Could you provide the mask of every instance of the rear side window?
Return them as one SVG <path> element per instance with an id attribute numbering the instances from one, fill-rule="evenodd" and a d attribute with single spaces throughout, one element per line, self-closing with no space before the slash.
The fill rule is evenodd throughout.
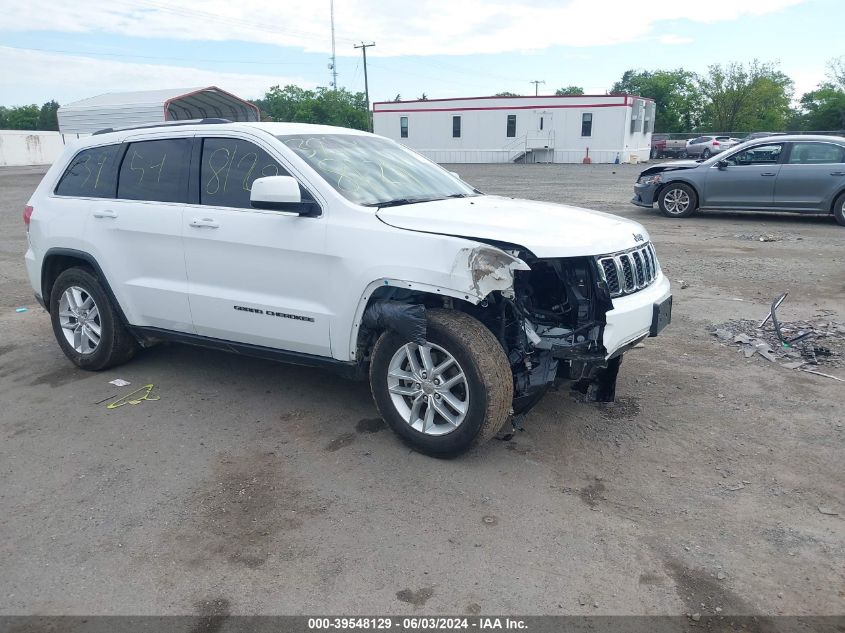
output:
<path id="1" fill-rule="evenodd" d="M 203 142 L 200 176 L 200 203 L 207 205 L 243 208 L 251 208 L 250 195 L 253 182 L 258 178 L 270 176 L 289 175 L 285 169 L 265 151 L 252 143 L 243 140 L 230 138 L 206 138 Z"/>
<path id="2" fill-rule="evenodd" d="M 118 198 L 134 200 L 144 200 L 164 202 L 186 202 L 191 143 L 191 139 L 169 139 L 130 143 L 120 169 L 118 185 Z"/>
<path id="3" fill-rule="evenodd" d="M 841 146 L 828 143 L 798 142 L 793 144 L 788 163 L 791 164 L 833 164 L 845 162 L 845 149 Z"/>
<path id="4" fill-rule="evenodd" d="M 113 198 L 115 194 L 116 184 L 117 161 L 119 157 L 120 145 L 107 145 L 83 150 L 75 156 L 60 179 L 55 191 L 56 195 L 82 197 Z"/>

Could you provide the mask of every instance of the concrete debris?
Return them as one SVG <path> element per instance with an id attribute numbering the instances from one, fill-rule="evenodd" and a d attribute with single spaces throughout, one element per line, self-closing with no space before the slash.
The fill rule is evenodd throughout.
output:
<path id="1" fill-rule="evenodd" d="M 694 613 L 689 616 L 692 621 L 696 622 L 700 621 L 701 617 L 700 613 Z"/>
<path id="2" fill-rule="evenodd" d="M 675 281 L 680 285 L 680 289 L 687 289 L 690 285 L 687 281 L 679 279 Z"/>
<path id="3" fill-rule="evenodd" d="M 730 485 L 726 486 L 726 489 L 730 491 L 737 491 L 742 489 L 746 486 L 742 483 L 738 483 L 734 485 Z"/>
<path id="4" fill-rule="evenodd" d="M 823 506 L 818 506 L 818 511 L 823 514 L 833 516 L 838 516 L 839 513 L 830 508 Z"/>
<path id="5" fill-rule="evenodd" d="M 718 580 L 725 580 L 726 578 L 726 574 L 722 572 L 718 572 L 716 577 L 717 577 Z"/>
<path id="6" fill-rule="evenodd" d="M 845 368 L 845 323 L 832 319 L 829 311 L 820 311 L 822 318 L 818 318 L 792 322 L 778 321 L 781 332 L 787 342 L 783 343 L 774 328 L 769 314 L 762 323 L 744 319 L 733 320 L 713 326 L 711 332 L 721 343 L 736 345 L 739 351 L 748 359 L 758 355 L 787 369 L 819 374 L 836 381 L 845 381 L 839 377 L 819 371 L 824 368 Z M 788 342 L 800 335 L 807 335 L 799 340 Z"/>

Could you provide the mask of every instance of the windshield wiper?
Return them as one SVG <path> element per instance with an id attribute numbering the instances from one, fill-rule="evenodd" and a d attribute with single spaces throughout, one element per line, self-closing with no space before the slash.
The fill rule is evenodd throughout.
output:
<path id="1" fill-rule="evenodd" d="M 377 207 L 381 208 L 386 207 L 399 206 L 419 203 L 442 199 L 443 198 L 398 198 L 396 199 L 373 203 L 369 203 L 362 206 Z"/>

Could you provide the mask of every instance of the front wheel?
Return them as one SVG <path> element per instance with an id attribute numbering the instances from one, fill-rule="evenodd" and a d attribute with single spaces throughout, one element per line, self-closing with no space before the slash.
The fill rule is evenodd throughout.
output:
<path id="1" fill-rule="evenodd" d="M 845 192 L 841 193 L 834 203 L 833 214 L 836 220 L 840 225 L 845 226 Z"/>
<path id="2" fill-rule="evenodd" d="M 90 270 L 83 268 L 70 268 L 60 274 L 53 285 L 49 301 L 49 309 L 53 330 L 61 349 L 70 360 L 80 368 L 93 371 L 105 369 L 128 361 L 136 352 L 138 344 L 126 329 L 98 279 Z"/>
<path id="3" fill-rule="evenodd" d="M 498 341 L 484 325 L 469 315 L 451 310 L 433 309 L 427 311 L 427 345 L 420 346 L 394 331 L 383 332 L 373 349 L 370 370 L 370 382 L 374 399 L 380 413 L 389 426 L 407 443 L 421 452 L 436 456 L 456 455 L 495 436 L 507 420 L 513 396 L 513 378 L 504 350 Z"/>
<path id="4" fill-rule="evenodd" d="M 683 183 L 669 183 L 661 192 L 658 198 L 658 204 L 661 212 L 668 217 L 678 218 L 681 217 L 686 217 L 694 213 L 697 207 L 697 196 L 694 190 L 690 186 Z"/>

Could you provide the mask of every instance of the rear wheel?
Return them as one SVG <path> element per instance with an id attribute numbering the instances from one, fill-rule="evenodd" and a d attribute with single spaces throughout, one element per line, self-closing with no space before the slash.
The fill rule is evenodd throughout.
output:
<path id="1" fill-rule="evenodd" d="M 456 455 L 495 436 L 507 420 L 513 395 L 513 378 L 504 350 L 490 331 L 476 319 L 457 311 L 435 309 L 427 311 L 427 345 L 419 346 L 396 332 L 387 331 L 381 335 L 373 350 L 370 371 L 370 379 L 373 396 L 380 413 L 391 428 L 405 441 L 420 452 L 437 456 Z"/>
<path id="2" fill-rule="evenodd" d="M 690 186 L 683 183 L 671 183 L 662 189 L 658 199 L 658 204 L 661 211 L 665 216 L 675 218 L 686 217 L 694 213 L 697 207 L 697 197 L 695 192 Z"/>
<path id="3" fill-rule="evenodd" d="M 834 203 L 833 214 L 835 218 L 840 225 L 845 226 L 845 192 L 841 193 Z"/>
<path id="4" fill-rule="evenodd" d="M 71 361 L 82 369 L 97 371 L 121 364 L 132 358 L 139 347 L 137 342 L 126 329 L 98 279 L 90 270 L 82 268 L 70 268 L 59 275 L 52 287 L 49 304 L 52 326 L 57 340 L 62 350 Z"/>
<path id="5" fill-rule="evenodd" d="M 702 153 L 701 155 L 702 159 L 706 160 L 706 159 L 710 158 L 712 154 L 709 148 L 705 148 Z"/>

